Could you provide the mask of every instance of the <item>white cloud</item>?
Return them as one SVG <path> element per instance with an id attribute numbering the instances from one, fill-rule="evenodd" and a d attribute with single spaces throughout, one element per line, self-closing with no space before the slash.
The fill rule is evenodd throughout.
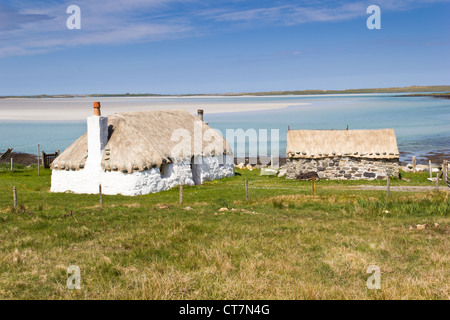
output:
<path id="1" fill-rule="evenodd" d="M 298 2 L 286 1 L 282 2 L 277 6 L 271 6 L 242 10 L 229 10 L 225 12 L 219 12 L 213 19 L 224 22 L 232 22 L 264 24 L 273 23 L 284 25 L 293 25 L 311 22 L 327 22 L 348 20 L 360 17 L 367 16 L 366 10 L 369 5 L 376 4 L 372 1 L 326 1 Z M 375 3 L 381 7 L 382 11 L 396 11 L 407 10 L 432 3 L 443 2 L 450 2 L 449 0 L 404 0 L 400 1 L 384 0 L 379 0 Z"/>
<path id="2" fill-rule="evenodd" d="M 9 28 L 0 29 L 0 57 L 41 53 L 68 47 L 101 44 L 116 44 L 152 41 L 181 36 L 193 31 L 188 20 L 175 17 L 164 19 L 160 19 L 161 11 L 180 0 L 123 0 L 105 1 L 81 0 L 76 3 L 81 9 L 81 30 L 67 30 L 66 25 L 67 18 L 71 15 L 66 13 L 66 9 L 73 1 L 63 3 L 29 2 L 29 6 L 24 5 L 20 8 L 6 7 L 10 16 L 22 17 L 21 23 Z"/>
<path id="3" fill-rule="evenodd" d="M 103 44 L 116 44 L 144 42 L 214 33 L 223 28 L 232 29 L 272 25 L 294 25 L 311 22 L 328 22 L 348 20 L 367 15 L 366 8 L 374 1 L 334 1 L 312 0 L 308 1 L 262 0 L 251 0 L 247 1 L 237 0 L 217 0 L 213 2 L 202 0 L 81 0 L 74 1 L 38 0 L 28 0 L 0 6 L 0 57 L 41 53 L 69 47 Z M 400 1 L 378 0 L 377 4 L 385 11 L 399 11 L 436 2 L 449 2 L 450 0 L 404 0 Z M 66 12 L 68 6 L 75 3 L 81 8 L 82 30 L 67 30 L 66 21 L 69 16 Z"/>

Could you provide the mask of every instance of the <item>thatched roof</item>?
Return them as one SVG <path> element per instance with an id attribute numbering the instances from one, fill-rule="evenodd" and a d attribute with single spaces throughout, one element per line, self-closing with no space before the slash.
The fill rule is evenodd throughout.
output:
<path id="1" fill-rule="evenodd" d="M 392 159 L 399 158 L 399 153 L 395 133 L 393 129 L 381 129 L 379 130 L 289 130 L 287 137 L 287 156 L 290 158 L 316 158 L 340 156 L 348 156 L 362 158 L 387 159 Z"/>
<path id="2" fill-rule="evenodd" d="M 233 155 L 231 149 L 224 138 L 216 130 L 210 130 L 215 134 L 211 140 L 206 135 L 200 148 L 196 147 L 194 151 L 194 123 L 200 119 L 183 110 L 175 110 L 173 111 L 153 111 L 122 113 L 115 114 L 108 117 L 109 138 L 101 163 L 104 170 L 127 172 L 138 171 L 144 171 L 161 165 L 165 163 L 176 163 L 188 160 L 193 156 Z M 52 162 L 51 168 L 61 170 L 78 170 L 84 168 L 88 155 L 88 137 L 86 132 Z M 171 141 L 172 133 L 178 129 L 183 129 L 190 133 L 192 139 L 187 139 L 175 141 Z M 188 151 L 190 142 L 190 153 L 183 155 L 181 151 L 178 156 L 172 158 L 172 151 L 182 140 L 184 149 Z M 201 121 L 203 134 L 211 128 Z"/>

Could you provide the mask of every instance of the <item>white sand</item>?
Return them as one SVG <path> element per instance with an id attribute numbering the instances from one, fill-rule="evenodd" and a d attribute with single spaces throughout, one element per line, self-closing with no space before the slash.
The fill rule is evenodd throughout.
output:
<path id="1" fill-rule="evenodd" d="M 166 110 L 183 109 L 194 114 L 199 109 L 203 109 L 205 114 L 218 113 L 252 111 L 266 110 L 284 108 L 291 106 L 307 105 L 310 103 L 301 103 L 297 101 L 273 101 L 264 97 L 145 97 L 119 97 L 115 98 L 107 97 L 99 97 L 93 98 L 72 98 L 26 99 L 19 98 L 5 99 L 0 99 L 0 120 L 20 120 L 53 121 L 84 120 L 93 113 L 92 105 L 94 101 L 100 101 L 102 106 L 102 115 L 108 115 L 120 112 L 142 111 L 149 110 Z"/>

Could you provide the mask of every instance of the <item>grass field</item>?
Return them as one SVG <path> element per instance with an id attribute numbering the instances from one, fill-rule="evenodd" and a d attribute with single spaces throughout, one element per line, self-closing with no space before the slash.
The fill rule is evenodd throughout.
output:
<path id="1" fill-rule="evenodd" d="M 311 193 L 311 182 L 288 181 L 277 177 L 260 177 L 257 171 L 238 170 L 235 177 L 184 188 L 183 206 L 178 204 L 179 189 L 139 197 L 103 196 L 103 207 L 98 206 L 98 195 L 49 194 L 51 172 L 43 169 L 38 177 L 37 170 L 19 167 L 11 174 L 7 165 L 0 167 L 0 298 L 5 299 L 449 299 L 450 260 L 449 255 L 449 223 L 450 203 L 448 191 L 414 193 L 393 191 L 388 201 L 385 191 L 349 190 L 352 185 L 385 185 L 386 181 L 317 181 L 315 197 Z M 67 290 L 67 267 L 71 265 L 79 266 L 81 271 L 81 290 Z M 369 276 L 366 272 L 369 265 L 378 265 L 381 271 L 381 290 L 370 290 L 365 286 Z M 392 180 L 392 185 L 433 185 L 426 180 L 427 174 L 403 173 L 410 181 Z M 245 201 L 244 179 L 250 180 L 250 202 Z M 18 206 L 13 208 L 13 186 L 17 186 Z M 417 224 L 426 225 L 424 230 L 417 229 Z"/>

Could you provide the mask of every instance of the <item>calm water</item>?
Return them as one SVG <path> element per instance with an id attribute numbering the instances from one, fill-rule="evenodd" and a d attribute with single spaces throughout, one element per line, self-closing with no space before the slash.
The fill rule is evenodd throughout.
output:
<path id="1" fill-rule="evenodd" d="M 223 98 L 236 104 L 254 101 L 290 101 L 294 105 L 300 103 L 309 103 L 309 105 L 296 106 L 273 110 L 232 113 L 206 114 L 205 119 L 210 125 L 225 134 L 226 129 L 268 129 L 270 138 L 270 129 L 280 129 L 280 154 L 284 155 L 286 151 L 286 137 L 288 125 L 293 129 L 345 129 L 348 125 L 350 129 L 363 129 L 394 128 L 396 133 L 400 152 L 402 152 L 402 160 L 408 160 L 412 154 L 419 156 L 434 152 L 441 152 L 450 153 L 450 100 L 419 97 L 396 97 L 392 95 L 337 95 L 332 96 L 295 96 L 255 98 L 251 97 Z M 63 150 L 86 131 L 86 121 L 69 122 L 0 121 L 0 153 L 9 147 L 13 147 L 16 152 L 37 153 L 37 143 L 41 144 L 41 150 L 52 152 L 57 149 Z M 174 109 L 183 108 L 184 100 L 180 99 L 178 104 L 175 98 Z M 205 100 L 199 98 L 199 106 Z M 195 102 L 194 98 L 189 100 L 190 103 Z M 134 100 L 130 100 L 128 104 L 133 104 Z M 215 102 L 222 98 L 214 98 Z"/>

